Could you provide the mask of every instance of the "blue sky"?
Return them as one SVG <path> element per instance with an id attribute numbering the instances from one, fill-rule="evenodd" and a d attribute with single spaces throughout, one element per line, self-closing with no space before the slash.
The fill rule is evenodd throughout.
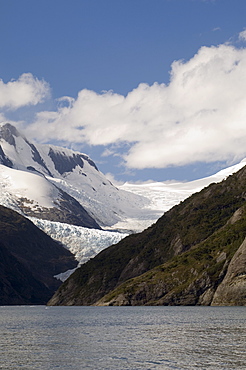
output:
<path id="1" fill-rule="evenodd" d="M 244 111 L 244 75 L 246 76 L 245 52 L 246 0 L 170 0 L 44 0 L 40 1 L 26 0 L 0 0 L 0 76 L 1 80 L 0 93 L 1 121 L 11 120 L 29 136 L 42 142 L 49 142 L 74 148 L 90 155 L 102 172 L 111 174 L 116 180 L 143 181 L 151 179 L 161 181 L 170 179 L 189 180 L 208 175 L 245 157 L 244 147 L 246 132 L 243 121 Z M 237 108 L 229 110 L 230 104 Z"/>

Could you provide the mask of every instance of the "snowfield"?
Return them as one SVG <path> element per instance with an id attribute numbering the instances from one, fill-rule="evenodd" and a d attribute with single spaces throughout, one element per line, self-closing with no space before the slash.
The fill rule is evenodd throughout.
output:
<path id="1" fill-rule="evenodd" d="M 54 201 L 58 198 L 59 194 L 58 189 L 53 186 L 44 176 L 41 176 L 25 171 L 18 170 L 7 167 L 3 165 L 0 165 L 0 178 L 1 200 L 1 204 L 20 212 L 18 205 L 18 201 L 23 200 L 26 205 L 33 208 L 38 207 L 51 208 L 55 206 Z"/>
<path id="2" fill-rule="evenodd" d="M 246 158 L 239 163 L 222 170 L 215 174 L 204 178 L 188 182 L 157 182 L 138 184 L 134 184 L 126 183 L 118 188 L 137 194 L 149 200 L 148 204 L 143 206 L 142 210 L 136 218 L 129 218 L 114 225 L 115 229 L 131 229 L 135 231 L 141 231 L 155 222 L 167 211 L 191 195 L 202 190 L 202 189 L 210 184 L 219 182 L 225 179 L 230 175 L 238 171 L 246 165 Z"/>

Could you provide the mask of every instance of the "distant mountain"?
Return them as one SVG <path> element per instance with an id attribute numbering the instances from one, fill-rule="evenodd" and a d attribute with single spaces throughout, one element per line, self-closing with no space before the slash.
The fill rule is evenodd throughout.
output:
<path id="1" fill-rule="evenodd" d="M 0 305 L 41 304 L 45 304 L 59 286 L 61 282 L 53 276 L 76 267 L 77 263 L 72 254 L 58 243 L 53 240 L 38 228 L 30 221 L 14 211 L 0 206 L 0 301 Z"/>
<path id="2" fill-rule="evenodd" d="M 0 204 L 15 210 L 25 215 L 53 221 L 57 221 L 90 228 L 111 227 L 119 221 L 134 214 L 138 213 L 141 208 L 149 202 L 147 198 L 117 189 L 98 169 L 94 162 L 86 155 L 72 150 L 51 145 L 42 145 L 32 143 L 11 124 L 7 123 L 0 126 Z"/>
<path id="3" fill-rule="evenodd" d="M 220 183 L 210 185 L 198 193 L 194 194 L 167 212 L 153 225 L 141 233 L 128 236 L 117 244 L 105 249 L 74 272 L 61 286 L 49 302 L 50 305 L 200 305 L 246 305 L 246 245 L 245 241 L 246 233 L 246 166 Z"/>

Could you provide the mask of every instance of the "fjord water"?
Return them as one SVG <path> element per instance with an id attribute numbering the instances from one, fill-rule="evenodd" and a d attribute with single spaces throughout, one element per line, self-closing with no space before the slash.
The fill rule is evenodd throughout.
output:
<path id="1" fill-rule="evenodd" d="M 217 369 L 246 369 L 246 307 L 79 307 L 9 306 L 0 308 L 0 368 L 5 370 L 12 369 L 77 369 L 110 369 Z"/>

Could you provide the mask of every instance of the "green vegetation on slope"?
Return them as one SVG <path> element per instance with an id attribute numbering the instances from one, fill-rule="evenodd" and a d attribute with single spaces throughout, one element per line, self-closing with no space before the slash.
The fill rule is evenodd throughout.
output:
<path id="1" fill-rule="evenodd" d="M 226 225 L 216 232 L 206 240 L 193 247 L 188 251 L 180 255 L 175 257 L 170 261 L 151 270 L 142 275 L 127 281 L 101 299 L 97 304 L 102 305 L 190 305 L 203 304 L 207 305 L 211 304 L 215 290 L 223 279 L 227 270 L 227 268 L 233 256 L 245 239 L 246 221 L 246 209 L 244 206 L 239 220 L 232 225 L 230 224 Z"/>

